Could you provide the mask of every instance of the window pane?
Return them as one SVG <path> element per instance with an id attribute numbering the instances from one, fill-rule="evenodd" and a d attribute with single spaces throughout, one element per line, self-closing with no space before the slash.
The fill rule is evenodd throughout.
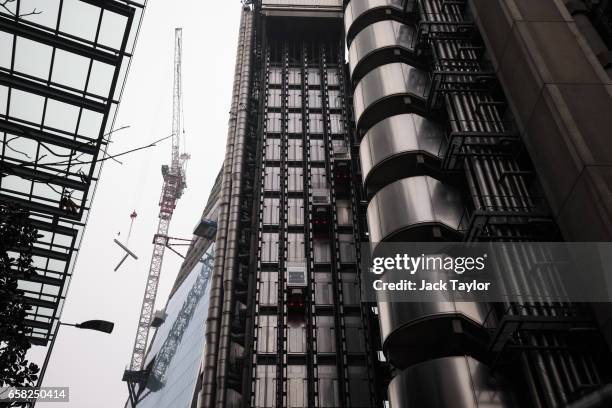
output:
<path id="1" fill-rule="evenodd" d="M 328 69 L 327 74 L 327 79 L 328 85 L 339 85 L 339 81 L 338 70 L 336 69 Z"/>
<path id="2" fill-rule="evenodd" d="M 306 347 L 307 339 L 305 323 L 304 320 L 300 322 L 295 322 L 295 324 L 288 325 L 287 330 L 287 348 L 289 353 L 302 353 L 306 352 Z M 298 407 L 304 407 L 307 405 L 292 405 Z M 291 382 L 290 385 L 291 388 Z"/>
<path id="3" fill-rule="evenodd" d="M 104 10 L 100 30 L 98 37 L 98 43 L 104 45 L 117 49 L 120 49 L 127 22 L 127 17 L 115 13 L 108 10 Z"/>
<path id="4" fill-rule="evenodd" d="M 341 262 L 348 263 L 355 262 L 356 257 L 355 252 L 354 238 L 352 234 L 339 234 L 340 258 Z"/>
<path id="5" fill-rule="evenodd" d="M 265 158 L 268 160 L 280 160 L 281 152 L 280 153 L 281 143 L 281 139 L 269 138 L 266 142 L 266 151 Z"/>
<path id="6" fill-rule="evenodd" d="M 329 104 L 330 108 L 341 108 L 342 106 L 340 95 L 340 92 L 336 90 L 330 90 L 328 94 L 329 100 Z"/>
<path id="7" fill-rule="evenodd" d="M 22 17 L 26 20 L 51 28 L 55 29 L 57 22 L 57 18 L 59 7 L 59 0 L 20 0 L 20 7 L 21 13 L 29 13 L 35 10 L 41 12 Z"/>
<path id="8" fill-rule="evenodd" d="M 277 112 L 269 112 L 267 115 L 267 122 L 266 127 L 268 132 L 280 132 L 281 130 L 281 114 Z"/>
<path id="9" fill-rule="evenodd" d="M 97 29 L 100 12 L 100 8 L 77 0 L 63 0 L 62 11 L 60 26 L 60 31 L 91 41 L 94 41 Z"/>
<path id="10" fill-rule="evenodd" d="M 262 305 L 276 305 L 278 297 L 278 272 L 260 272 L 259 299 L 259 303 Z"/>
<path id="11" fill-rule="evenodd" d="M 8 96 L 8 87 L 0 85 L 0 115 L 6 115 L 7 104 Z"/>
<path id="12" fill-rule="evenodd" d="M 312 188 L 315 189 L 320 189 L 327 188 L 326 172 L 324 168 L 313 167 L 311 170 L 311 176 Z"/>
<path id="13" fill-rule="evenodd" d="M 31 139 L 17 136 L 6 133 L 4 137 L 6 138 L 4 143 L 5 149 L 5 157 L 21 160 L 35 160 L 37 153 L 38 143 Z"/>
<path id="14" fill-rule="evenodd" d="M 287 368 L 287 403 L 287 408 L 299 408 L 306 407 L 308 404 L 307 394 L 308 388 L 308 376 L 306 366 L 290 365 Z"/>
<path id="15" fill-rule="evenodd" d="M 288 221 L 289 225 L 303 225 L 304 215 L 304 204 L 303 199 L 296 199 L 292 198 L 288 200 Z"/>
<path id="16" fill-rule="evenodd" d="M 113 66 L 97 61 L 93 61 L 92 68 L 87 90 L 89 92 L 100 96 L 107 97 L 109 96 L 112 81 L 115 70 Z"/>
<path id="17" fill-rule="evenodd" d="M 312 68 L 308 70 L 308 85 L 310 86 L 315 85 L 320 85 L 320 73 L 318 69 L 314 69 Z"/>
<path id="18" fill-rule="evenodd" d="M 335 325 L 333 316 L 317 316 L 316 319 L 317 347 L 317 351 L 323 353 L 331 353 L 335 352 L 335 344 L 336 340 L 335 335 Z M 319 303 L 323 305 L 332 305 L 331 299 L 329 302 Z M 317 286 L 318 291 L 319 286 Z"/>
<path id="19" fill-rule="evenodd" d="M 316 238 L 313 245 L 313 250 L 314 254 L 315 262 L 320 263 L 329 263 L 331 260 L 331 250 L 329 241 L 318 240 Z"/>
<path id="20" fill-rule="evenodd" d="M 325 161 L 325 149 L 324 140 L 316 139 L 311 139 L 310 142 L 310 150 L 311 160 L 314 161 Z"/>
<path id="21" fill-rule="evenodd" d="M 289 76 L 289 84 L 294 85 L 300 85 L 301 83 L 301 70 L 298 68 L 289 68 L 288 72 Z"/>
<path id="22" fill-rule="evenodd" d="M 355 305 L 360 302 L 359 295 L 359 286 L 356 273 L 342 273 L 342 282 L 343 300 L 346 305 Z"/>
<path id="23" fill-rule="evenodd" d="M 259 316 L 258 333 L 258 352 L 263 353 L 272 353 L 276 352 L 277 318 L 276 316 L 269 316 L 263 315 Z"/>
<path id="24" fill-rule="evenodd" d="M 291 108 L 300 108 L 302 105 L 302 97 L 301 90 L 297 89 L 290 89 L 288 95 L 288 106 Z"/>
<path id="25" fill-rule="evenodd" d="M 331 114 L 330 116 L 331 128 L 331 133 L 338 134 L 344 133 L 344 124 L 342 119 L 342 115 L 338 114 Z"/>
<path id="26" fill-rule="evenodd" d="M 275 225 L 279 223 L 279 198 L 265 198 L 264 201 L 263 224 Z"/>
<path id="27" fill-rule="evenodd" d="M 338 221 L 339 225 L 352 225 L 352 214 L 351 205 L 348 200 L 338 200 L 336 201 Z"/>
<path id="28" fill-rule="evenodd" d="M 40 96 L 25 92 L 15 89 L 11 90 L 10 116 L 16 118 L 36 123 L 40 123 L 42 119 L 42 115 L 44 103 L 44 98 Z"/>
<path id="29" fill-rule="evenodd" d="M 310 108 L 321 108 L 322 106 L 322 94 L 320 90 L 309 90 L 308 92 L 309 98 L 308 102 Z"/>
<path id="30" fill-rule="evenodd" d="M 262 233 L 261 254 L 261 258 L 262 262 L 278 262 L 278 233 Z"/>
<path id="31" fill-rule="evenodd" d="M 49 74 L 52 52 L 52 47 L 21 37 L 17 37 L 17 41 L 15 55 L 15 70 L 19 72 L 37 77 L 43 79 L 47 79 Z"/>
<path id="32" fill-rule="evenodd" d="M 61 102 L 52 99 L 48 99 L 45 117 L 45 126 L 51 127 L 57 129 L 72 133 L 76 131 L 77 120 L 79 111 L 78 107 Z"/>
<path id="33" fill-rule="evenodd" d="M 289 113 L 288 116 L 288 129 L 289 133 L 302 133 L 302 117 L 301 113 Z"/>
<path id="34" fill-rule="evenodd" d="M 314 274 L 315 282 L 315 301 L 317 305 L 329 305 L 333 303 L 333 284 L 332 277 L 331 273 L 327 272 L 318 272 Z"/>
<path id="35" fill-rule="evenodd" d="M 272 84 L 278 85 L 282 84 L 282 72 L 281 68 L 272 68 L 270 69 L 269 78 L 269 83 Z"/>
<path id="36" fill-rule="evenodd" d="M 269 88 L 268 91 L 268 106 L 271 107 L 281 107 L 281 90 L 279 89 L 275 89 Z"/>
<path id="37" fill-rule="evenodd" d="M 14 35 L 10 34 L 0 30 L 0 67 L 10 69 L 11 63 L 13 41 Z"/>
<path id="38" fill-rule="evenodd" d="M 310 133 L 314 133 L 318 134 L 323 133 L 323 118 L 321 114 L 312 114 L 312 112 L 309 116 L 309 129 Z"/>
<path id="39" fill-rule="evenodd" d="M 302 140 L 300 139 L 289 139 L 288 142 L 288 159 L 294 161 L 301 161 L 302 159 Z"/>
<path id="40" fill-rule="evenodd" d="M 57 49 L 53 66 L 52 81 L 64 85 L 77 89 L 82 90 L 85 88 L 85 83 L 90 61 L 91 60 L 76 54 Z"/>
<path id="41" fill-rule="evenodd" d="M 303 191 L 303 168 L 298 168 L 292 167 L 288 169 L 288 190 L 294 192 Z"/>
<path id="42" fill-rule="evenodd" d="M 266 167 L 264 175 L 264 186 L 265 190 L 270 191 L 279 191 L 280 185 L 280 168 L 276 167 Z"/>
<path id="43" fill-rule="evenodd" d="M 257 365 L 257 371 L 255 383 L 255 399 L 254 408 L 266 408 L 274 406 L 276 402 L 276 366 L 268 365 Z"/>
<path id="44" fill-rule="evenodd" d="M 304 233 L 288 233 L 287 252 L 287 260 L 291 262 L 299 262 L 304 261 L 305 257 L 305 250 Z"/>
<path id="45" fill-rule="evenodd" d="M 83 109 L 81 114 L 81 118 L 79 124 L 79 129 L 78 134 L 92 139 L 96 139 L 100 136 L 99 133 L 100 133 L 103 116 L 102 114 L 97 112 L 91 111 L 87 109 Z"/>

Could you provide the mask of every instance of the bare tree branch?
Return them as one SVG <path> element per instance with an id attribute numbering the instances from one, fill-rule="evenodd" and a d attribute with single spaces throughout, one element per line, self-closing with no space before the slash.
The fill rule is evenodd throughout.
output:
<path id="1" fill-rule="evenodd" d="M 2 8 L 8 12 L 10 14 L 19 18 L 21 18 L 32 15 L 37 15 L 42 13 L 42 11 L 38 11 L 35 7 L 32 11 L 22 14 L 16 15 L 16 13 L 11 10 L 8 6 L 7 4 L 12 3 L 16 3 L 17 0 L 0 0 L 0 8 Z"/>

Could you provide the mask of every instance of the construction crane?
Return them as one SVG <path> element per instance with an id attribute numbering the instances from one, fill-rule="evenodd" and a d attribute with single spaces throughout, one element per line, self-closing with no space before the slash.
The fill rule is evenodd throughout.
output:
<path id="1" fill-rule="evenodd" d="M 170 165 L 162 165 L 163 186 L 159 206 L 160 206 L 158 228 L 153 240 L 154 247 L 141 309 L 136 336 L 129 368 L 124 372 L 123 381 L 127 382 L 132 406 L 135 407 L 138 401 L 138 395 L 146 384 L 147 374 L 143 366 L 152 319 L 165 249 L 169 246 L 169 227 L 177 201 L 181 197 L 186 186 L 186 162 L 189 158 L 189 154 L 181 153 L 181 140 L 183 136 L 182 121 L 182 95 L 181 72 L 182 48 L 182 28 L 175 28 L 175 35 L 173 102 L 172 145 Z"/>

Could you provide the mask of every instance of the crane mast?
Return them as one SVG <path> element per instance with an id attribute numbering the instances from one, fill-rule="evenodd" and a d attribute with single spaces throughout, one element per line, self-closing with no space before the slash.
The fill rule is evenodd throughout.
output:
<path id="1" fill-rule="evenodd" d="M 185 153 L 181 154 L 182 122 L 181 124 L 182 104 L 181 65 L 182 53 L 182 28 L 175 28 L 175 35 L 174 74 L 173 97 L 172 148 L 170 165 L 162 165 L 163 184 L 160 202 L 159 219 L 157 231 L 153 239 L 154 246 L 146 286 L 142 303 L 136 336 L 129 368 L 124 375 L 124 381 L 135 382 L 133 378 L 139 378 L 138 373 L 142 372 L 150 328 L 152 320 L 159 281 L 165 249 L 168 245 L 168 233 L 170 224 L 177 201 L 181 197 L 186 186 L 186 176 L 185 172 L 186 162 L 190 157 Z"/>

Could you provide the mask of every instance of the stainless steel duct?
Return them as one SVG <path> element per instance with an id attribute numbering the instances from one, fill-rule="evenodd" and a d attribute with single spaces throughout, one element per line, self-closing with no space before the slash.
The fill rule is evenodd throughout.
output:
<path id="1" fill-rule="evenodd" d="M 235 137 L 238 121 L 240 90 L 243 85 L 243 80 L 242 76 L 245 53 L 250 53 L 250 49 L 245 48 L 246 28 L 250 12 L 247 8 L 242 10 L 236 59 L 234 80 L 227 139 L 222 178 L 222 188 L 218 206 L 218 227 L 216 239 L 216 249 L 213 273 L 211 277 L 211 286 L 209 312 L 206 324 L 206 340 L 202 379 L 202 388 L 198 398 L 198 408 L 208 408 L 213 406 L 216 386 L 217 359 L 218 355 L 222 305 L 223 299 L 223 289 L 224 267 L 228 230 L 229 210 L 231 199 L 233 162 L 235 146 Z"/>
<path id="2" fill-rule="evenodd" d="M 223 276 L 223 303 L 218 352 L 216 406 L 220 408 L 226 408 L 226 382 L 229 362 L 231 325 L 235 307 L 234 292 L 237 265 L 240 215 L 242 202 L 243 173 L 245 154 L 245 140 L 247 135 L 248 127 L 251 69 L 253 33 L 253 12 L 245 8 L 243 12 L 243 18 L 245 22 L 243 36 L 243 58 L 242 69 L 240 73 L 240 86 L 238 108 L 236 115 L 236 126 L 235 141 L 233 151 L 231 175 L 232 180 L 231 187 L 228 228 Z"/>
<path id="3" fill-rule="evenodd" d="M 566 406 L 566 408 L 604 408 L 612 406 L 612 384 L 609 384 L 573 403 Z"/>

